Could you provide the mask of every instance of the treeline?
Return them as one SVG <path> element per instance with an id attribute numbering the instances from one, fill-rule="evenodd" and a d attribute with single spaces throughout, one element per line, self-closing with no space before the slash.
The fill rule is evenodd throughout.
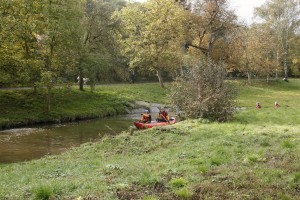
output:
<path id="1" fill-rule="evenodd" d="M 64 82 L 74 83 L 79 75 L 81 84 L 83 86 L 83 78 L 88 77 L 91 85 L 100 80 L 114 79 L 118 80 L 124 78 L 124 69 L 126 72 L 126 63 L 120 53 L 118 45 L 115 38 L 116 33 L 120 28 L 118 21 L 111 18 L 114 12 L 125 6 L 124 1 L 64 0 L 1 0 L 0 3 L 0 68 L 0 86 L 27 85 L 49 85 Z"/>
<path id="2" fill-rule="evenodd" d="M 131 3 L 120 0 L 0 0 L 0 87 L 8 87 L 22 85 L 36 86 L 41 85 L 50 87 L 59 83 L 75 83 L 79 76 L 79 86 L 83 89 L 83 78 L 87 77 L 91 86 L 98 82 L 131 80 L 135 78 L 137 70 L 140 74 L 156 74 L 163 88 L 163 72 L 174 77 L 186 72 L 195 62 L 205 59 L 226 63 L 225 67 L 228 73 L 234 75 L 247 75 L 250 80 L 254 76 L 267 78 L 281 76 L 300 76 L 300 68 L 299 1 L 293 0 L 269 0 L 262 6 L 256 9 L 256 15 L 261 18 L 260 23 L 247 26 L 238 21 L 234 11 L 230 9 L 228 0 L 200 0 L 196 1 L 150 0 L 144 3 Z"/>

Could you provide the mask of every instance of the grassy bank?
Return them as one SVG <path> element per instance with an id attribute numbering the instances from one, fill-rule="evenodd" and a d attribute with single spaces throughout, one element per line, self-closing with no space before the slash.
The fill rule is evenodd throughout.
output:
<path id="1" fill-rule="evenodd" d="M 155 128 L 143 131 L 137 131 L 132 134 L 125 132 L 118 136 L 104 138 L 99 144 L 88 143 L 58 156 L 49 156 L 42 159 L 29 162 L 4 165 L 0 165 L 0 199 L 143 199 L 147 200 L 164 199 L 299 199 L 300 193 L 300 108 L 298 104 L 300 95 L 300 80 L 294 80 L 288 83 L 276 82 L 270 84 L 240 85 L 240 94 L 237 104 L 244 109 L 238 110 L 233 121 L 226 123 L 212 123 L 205 120 L 189 120 L 178 123 L 174 126 Z M 273 101 L 278 101 L 282 106 L 278 109 L 273 109 Z M 262 103 L 263 108 L 259 110 L 254 109 L 257 101 Z"/>
<path id="2" fill-rule="evenodd" d="M 74 87 L 70 89 L 66 88 L 56 88 L 52 90 L 51 97 L 51 112 L 47 114 L 47 97 L 45 89 L 39 89 L 36 93 L 32 90 L 20 90 L 0 91 L 0 129 L 5 128 L 28 125 L 38 123 L 61 122 L 100 117 L 110 116 L 124 113 L 125 108 L 129 106 L 129 102 L 133 102 L 135 100 L 145 100 L 151 102 L 166 102 L 165 93 L 164 89 L 159 88 L 157 83 L 143 85 L 142 91 L 140 84 L 129 85 L 109 85 L 97 86 L 93 92 L 88 88 L 83 92 Z"/>

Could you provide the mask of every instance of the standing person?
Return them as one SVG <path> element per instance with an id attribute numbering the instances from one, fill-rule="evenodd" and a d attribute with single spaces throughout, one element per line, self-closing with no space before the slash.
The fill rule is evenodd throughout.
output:
<path id="1" fill-rule="evenodd" d="M 152 118 L 151 120 L 151 113 L 150 115 L 149 110 L 144 110 L 144 113 L 140 114 L 142 115 L 140 120 L 139 121 L 143 123 L 151 123 Z"/>
<path id="2" fill-rule="evenodd" d="M 156 120 L 159 122 L 169 122 L 169 117 L 167 111 L 165 111 L 164 107 L 161 107 L 159 112 L 158 117 Z"/>

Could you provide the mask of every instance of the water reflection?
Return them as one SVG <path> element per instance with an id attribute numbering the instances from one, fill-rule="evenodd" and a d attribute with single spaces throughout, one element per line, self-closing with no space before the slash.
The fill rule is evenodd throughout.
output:
<path id="1" fill-rule="evenodd" d="M 83 143 L 91 141 L 96 141 L 106 134 L 117 134 L 129 128 L 134 120 L 123 117 L 119 117 L 117 118 L 113 118 L 97 120 L 92 120 L 74 123 L 36 127 L 15 129 L 0 131 L 0 163 L 9 163 L 30 160 L 40 158 L 45 155 L 56 154 L 63 152 L 72 147 L 77 146 Z"/>

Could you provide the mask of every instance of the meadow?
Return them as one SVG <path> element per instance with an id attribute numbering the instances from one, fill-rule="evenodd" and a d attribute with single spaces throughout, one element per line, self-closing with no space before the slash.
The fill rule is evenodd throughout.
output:
<path id="1" fill-rule="evenodd" d="M 300 94 L 300 80 L 293 79 L 289 82 L 275 81 L 268 83 L 260 82 L 249 85 L 241 81 L 235 82 L 239 90 L 239 95 L 236 102 L 238 108 L 231 122 L 221 123 L 211 122 L 205 119 L 185 120 L 174 125 L 132 132 L 126 131 L 117 136 L 107 136 L 97 143 L 87 143 L 72 149 L 60 155 L 47 156 L 41 159 L 27 162 L 0 165 L 0 199 L 139 199 L 147 200 L 164 199 L 288 199 L 300 199 L 300 108 L 299 104 Z M 107 95 L 120 101 L 145 100 L 151 102 L 159 102 L 168 103 L 166 91 L 153 84 L 129 85 L 99 86 L 94 93 L 88 95 Z M 255 102 L 261 102 L 262 109 L 255 109 Z M 274 109 L 274 101 L 279 101 L 280 109 Z"/>

